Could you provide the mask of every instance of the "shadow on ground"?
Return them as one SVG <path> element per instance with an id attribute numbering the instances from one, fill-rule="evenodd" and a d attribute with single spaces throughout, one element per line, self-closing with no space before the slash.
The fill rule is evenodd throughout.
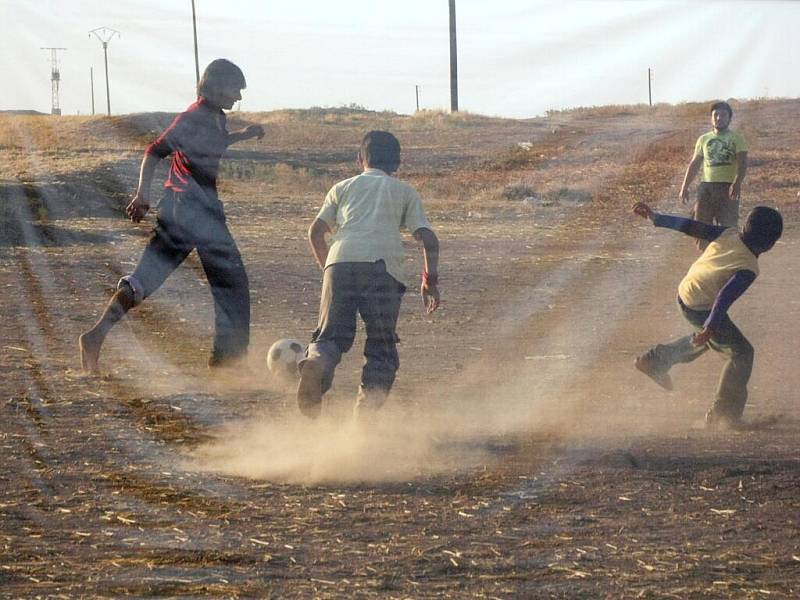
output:
<path id="1" fill-rule="evenodd" d="M 0 247 L 29 246 L 68 246 L 86 244 L 108 243 L 114 235 L 101 232 L 89 232 L 71 228 L 64 222 L 88 218 L 121 218 L 131 190 L 135 184 L 136 168 L 133 160 L 109 163 L 89 171 L 79 171 L 68 176 L 60 175 L 44 181 L 0 181 Z"/>

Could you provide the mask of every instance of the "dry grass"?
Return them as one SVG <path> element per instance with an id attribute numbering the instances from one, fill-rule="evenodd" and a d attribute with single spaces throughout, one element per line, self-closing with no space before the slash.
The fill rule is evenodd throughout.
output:
<path id="1" fill-rule="evenodd" d="M 708 124 L 700 104 L 688 117 L 669 110 L 589 109 L 526 121 L 437 113 L 405 116 L 346 108 L 231 115 L 232 126 L 263 122 L 268 138 L 232 149 L 223 162 L 223 197 L 251 277 L 253 297 L 252 377 L 210 375 L 205 367 L 214 311 L 200 264 L 190 258 L 156 295 L 116 328 L 103 351 L 103 378 L 76 373 L 75 337 L 91 325 L 119 276 L 132 267 L 146 240 L 148 225 L 126 224 L 119 207 L 133 187 L 143 146 L 172 116 L 0 118 L 3 159 L 0 163 L 0 288 L 7 291 L 0 305 L 5 337 L 1 354 L 3 467 L 0 471 L 0 587 L 14 597 L 501 597 L 796 597 L 798 576 L 798 501 L 797 418 L 763 431 L 711 434 L 686 430 L 713 394 L 715 361 L 694 364 L 679 395 L 654 397 L 630 364 L 633 353 L 657 336 L 674 333 L 674 286 L 694 253 L 688 246 L 623 214 L 633 199 L 644 198 L 671 209 L 694 138 Z M 263 354 L 276 336 L 307 335 L 315 324 L 320 275 L 303 234 L 329 183 L 355 172 L 354 153 L 363 131 L 378 127 L 396 130 L 406 151 L 400 175 L 420 188 L 442 243 L 444 304 L 434 318 L 424 315 L 410 291 L 402 313 L 402 367 L 383 429 L 360 438 L 339 427 L 349 413 L 360 372 L 357 349 L 343 359 L 320 427 L 298 422 L 293 400 L 264 373 Z M 791 311 L 796 242 L 789 234 L 741 309 L 760 352 L 751 405 L 756 414 L 790 408 L 798 377 L 791 367 Z M 796 204 L 800 138 L 795 101 L 738 105 L 737 120 L 755 147 L 745 203 L 763 193 L 785 210 Z M 205 460 L 214 473 L 185 470 L 186 458 Z M 525 205 L 531 196 L 550 203 Z"/>
<path id="2" fill-rule="evenodd" d="M 237 145 L 222 162 L 223 191 L 247 182 L 251 194 L 308 195 L 319 197 L 336 181 L 356 173 L 355 157 L 362 134 L 371 129 L 394 130 L 404 147 L 404 160 L 399 175 L 418 187 L 433 209 L 503 213 L 522 208 L 511 205 L 532 195 L 559 201 L 567 194 L 578 194 L 605 206 L 626 206 L 637 197 L 655 201 L 674 197 L 696 136 L 707 128 L 708 102 L 676 105 L 586 107 L 550 113 L 547 117 L 529 120 L 501 119 L 466 113 L 423 111 L 410 116 L 351 107 L 230 114 L 231 130 L 256 122 L 266 127 L 266 139 Z M 111 195 L 124 196 L 130 194 L 143 147 L 174 118 L 166 112 L 110 117 L 0 116 L 0 145 L 7 156 L 0 168 L 0 179 L 30 183 L 66 180 L 78 173 Z M 798 103 L 792 100 L 734 102 L 735 126 L 746 135 L 753 149 L 746 191 L 752 198 L 792 210 L 798 203 L 797 177 L 791 174 L 798 161 L 798 137 L 782 126 L 796 111 Z M 518 198 L 509 197 L 508 186 L 520 186 L 530 191 Z"/>

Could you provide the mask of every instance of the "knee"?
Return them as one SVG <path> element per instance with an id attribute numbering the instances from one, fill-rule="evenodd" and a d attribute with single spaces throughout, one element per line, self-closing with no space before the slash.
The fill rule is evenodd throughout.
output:
<path id="1" fill-rule="evenodd" d="M 117 293 L 121 295 L 125 302 L 131 307 L 137 306 L 143 302 L 145 295 L 144 287 L 138 279 L 132 275 L 125 276 L 120 279 L 117 286 Z"/>

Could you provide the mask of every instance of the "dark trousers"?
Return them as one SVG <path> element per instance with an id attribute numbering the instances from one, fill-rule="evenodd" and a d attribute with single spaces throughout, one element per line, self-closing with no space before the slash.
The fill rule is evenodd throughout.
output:
<path id="1" fill-rule="evenodd" d="M 335 368 L 344 353 L 352 347 L 356 332 L 356 319 L 359 314 L 365 323 L 367 337 L 364 350 L 365 361 L 362 371 L 361 388 L 368 392 L 373 391 L 385 394 L 391 390 L 399 366 L 396 327 L 405 286 L 396 280 L 387 272 L 383 260 L 372 263 L 358 262 L 338 263 L 328 266 L 324 271 L 318 328 L 314 333 L 304 360 L 314 360 L 322 366 L 322 393 L 326 392 L 331 386 Z"/>
<path id="2" fill-rule="evenodd" d="M 220 359 L 233 358 L 243 355 L 247 350 L 249 342 L 250 310 L 249 282 L 239 250 L 227 226 L 221 203 L 211 193 L 200 197 L 168 191 L 159 207 L 159 215 L 150 240 L 133 274 L 143 288 L 145 298 L 154 293 L 193 250 L 197 251 L 214 299 L 215 323 L 214 356 Z"/>
<path id="3" fill-rule="evenodd" d="M 742 416 L 747 398 L 747 384 L 751 375 L 754 357 L 754 348 L 730 318 L 726 315 L 711 339 L 706 345 L 697 347 L 691 343 L 691 334 L 667 344 L 659 344 L 649 351 L 655 360 L 657 370 L 668 371 L 674 364 L 691 362 L 703 354 L 710 348 L 724 356 L 726 361 L 723 367 L 717 388 L 712 412 L 717 416 L 737 420 Z M 702 328 L 711 311 L 698 311 L 687 308 L 679 299 L 679 307 L 685 319 L 698 331 Z"/>
<path id="4" fill-rule="evenodd" d="M 696 203 L 693 210 L 693 219 L 704 223 L 729 227 L 738 227 L 739 201 L 730 199 L 730 183 L 719 182 L 701 182 L 698 187 Z M 696 243 L 699 249 L 703 250 L 709 244 L 707 240 L 698 239 Z"/>

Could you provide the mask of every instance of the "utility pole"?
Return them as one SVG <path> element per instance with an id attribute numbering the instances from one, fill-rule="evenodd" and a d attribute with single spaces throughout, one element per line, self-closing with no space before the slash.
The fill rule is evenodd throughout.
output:
<path id="1" fill-rule="evenodd" d="M 458 112 L 458 84 L 457 61 L 456 26 L 456 15 L 455 0 L 449 0 L 450 45 L 450 78 L 451 100 L 451 112 Z"/>
<path id="2" fill-rule="evenodd" d="M 196 68 L 196 84 L 199 85 L 200 74 L 199 71 L 199 58 L 198 51 L 197 30 L 196 21 L 195 0 L 191 0 L 192 10 L 193 33 L 194 43 L 195 66 Z"/>
<path id="3" fill-rule="evenodd" d="M 419 112 L 420 108 L 419 103 L 419 85 L 415 85 L 416 105 L 416 112 Z"/>
<path id="4" fill-rule="evenodd" d="M 59 99 L 60 73 L 58 66 L 57 52 L 67 50 L 66 48 L 54 47 L 42 47 L 41 50 L 49 50 L 51 54 L 51 115 L 61 115 Z"/>
<path id="5" fill-rule="evenodd" d="M 105 74 L 107 98 L 107 115 L 111 116 L 110 99 L 110 91 L 108 69 L 107 51 L 108 43 L 115 35 L 121 37 L 120 31 L 105 27 L 102 27 L 89 31 L 89 37 L 91 38 L 93 34 L 102 44 L 104 53 Z"/>
<path id="6" fill-rule="evenodd" d="M 648 68 L 648 88 L 649 106 L 652 107 L 652 72 L 651 68 Z"/>
<path id="7" fill-rule="evenodd" d="M 91 114 L 95 116 L 95 99 L 94 95 L 93 72 L 93 67 L 90 67 L 90 79 L 91 101 Z"/>

